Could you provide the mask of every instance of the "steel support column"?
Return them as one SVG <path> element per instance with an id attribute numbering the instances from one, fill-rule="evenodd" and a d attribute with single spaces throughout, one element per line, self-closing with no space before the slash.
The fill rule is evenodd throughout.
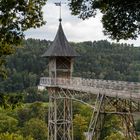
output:
<path id="1" fill-rule="evenodd" d="M 105 121 L 106 117 L 104 117 L 108 114 L 116 115 L 123 119 L 122 120 L 124 130 L 123 132 L 125 137 L 129 140 L 138 140 L 138 138 L 135 131 L 135 125 L 133 117 L 132 112 L 139 111 L 139 104 L 130 99 L 130 100 L 127 99 L 113 98 L 103 95 L 98 94 L 96 100 L 95 104 L 95 108 L 93 111 L 92 118 L 91 116 L 91 121 L 89 126 L 88 133 L 91 137 L 88 137 L 88 140 L 101 140 L 102 138 L 102 129 L 104 126 Z"/>
<path id="2" fill-rule="evenodd" d="M 87 138 L 89 139 L 87 140 L 93 140 L 91 139 L 96 140 L 100 140 L 101 136 L 101 132 L 104 124 L 104 119 L 105 115 L 102 113 L 100 113 L 104 111 L 104 95 L 102 95 L 98 94 L 95 104 L 95 108 L 94 108 L 90 123 L 89 125 L 88 134 L 92 136 Z"/>
<path id="3" fill-rule="evenodd" d="M 49 107 L 48 124 L 48 139 L 51 140 L 73 140 L 73 136 L 72 115 L 72 99 L 70 99 L 66 98 L 65 94 L 61 93 L 61 97 L 59 96 L 61 91 L 59 89 L 48 90 L 49 92 Z"/>

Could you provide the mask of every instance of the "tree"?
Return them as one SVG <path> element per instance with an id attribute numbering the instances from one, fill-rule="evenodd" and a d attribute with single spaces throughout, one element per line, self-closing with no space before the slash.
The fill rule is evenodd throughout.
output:
<path id="1" fill-rule="evenodd" d="M 121 125 L 121 123 L 120 116 L 109 114 L 105 116 L 105 120 L 103 129 L 101 135 L 101 139 L 107 138 L 104 140 L 110 140 L 118 136 L 118 139 L 115 140 L 118 140 L 122 137 L 123 139 L 123 135 L 119 133 L 122 132 L 122 128 L 123 129 Z M 106 139 L 109 138 L 111 139 Z"/>
<path id="2" fill-rule="evenodd" d="M 3 115 L 1 112 L 0 117 L 0 125 L 1 123 L 0 128 L 0 133 L 4 133 L 9 132 L 9 133 L 17 131 L 18 127 L 17 129 L 18 122 L 19 121 L 14 118 L 6 115 Z"/>
<path id="3" fill-rule="evenodd" d="M 1 0 L 0 3 L 0 14 L 1 12 L 0 19 L 0 75 L 3 75 L 4 77 L 5 73 L 4 66 L 2 65 L 6 62 L 4 60 L 5 56 L 12 54 L 16 48 L 16 46 L 19 46 L 21 42 L 24 37 L 24 33 L 23 32 L 27 30 L 27 29 L 39 27 L 45 24 L 44 20 L 43 19 L 43 15 L 42 8 L 45 4 L 47 0 L 5 0 Z"/>
<path id="4" fill-rule="evenodd" d="M 9 134 L 11 133 L 1 133 L 0 136 L 0 140 L 35 140 L 30 136 L 29 136 L 25 138 L 21 135 L 13 133 Z"/>
<path id="5" fill-rule="evenodd" d="M 126 138 L 120 133 L 111 133 L 111 135 L 106 137 L 104 140 L 126 140 Z"/>
<path id="6" fill-rule="evenodd" d="M 28 121 L 32 118 L 36 118 L 40 120 L 45 121 L 47 120 L 48 108 L 48 106 L 45 106 L 47 105 L 40 102 L 35 102 L 31 104 L 23 107 L 24 108 L 19 108 L 17 111 L 17 117 L 19 121 L 19 125 L 21 126 L 25 125 L 23 124 Z"/>
<path id="7" fill-rule="evenodd" d="M 98 9 L 103 14 L 102 21 L 104 29 L 104 33 L 105 35 L 109 35 L 112 39 L 120 40 L 121 39 L 136 39 L 140 33 L 140 7 L 140 1 L 138 0 L 69 0 L 70 2 L 70 9 L 72 10 L 72 14 L 77 15 L 79 15 L 80 18 L 85 19 L 89 18 L 90 17 L 94 17 L 96 14 Z"/>
<path id="8" fill-rule="evenodd" d="M 80 114 L 76 114 L 74 117 L 73 123 L 74 127 L 74 140 L 84 140 L 85 139 L 84 132 L 87 131 L 87 126 L 88 122 L 87 122 L 85 117 L 81 116 Z"/>
<path id="9" fill-rule="evenodd" d="M 47 126 L 44 121 L 38 119 L 32 118 L 32 119 L 25 123 L 25 125 L 23 129 L 23 132 L 24 136 L 28 136 L 29 135 L 33 137 L 34 139 L 39 140 L 47 140 L 47 129 L 48 131 Z"/>
<path id="10" fill-rule="evenodd" d="M 27 89 L 26 90 L 24 94 L 25 94 L 25 102 L 31 103 L 37 101 L 41 101 L 45 102 L 48 101 L 48 95 L 47 91 L 38 91 L 37 87 L 30 87 Z"/>
<path id="11" fill-rule="evenodd" d="M 140 131 L 140 120 L 138 120 L 136 124 L 136 131 Z"/>
<path id="12" fill-rule="evenodd" d="M 20 94 L 10 94 L 4 95 L 6 94 L 0 94 L 0 106 L 5 109 L 10 108 L 14 109 L 15 108 L 18 106 L 22 106 L 21 105 L 23 102 L 23 96 Z"/>

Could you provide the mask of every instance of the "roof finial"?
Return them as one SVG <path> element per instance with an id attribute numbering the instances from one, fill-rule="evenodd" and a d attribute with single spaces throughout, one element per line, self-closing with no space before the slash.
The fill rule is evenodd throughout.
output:
<path id="1" fill-rule="evenodd" d="M 63 21 L 62 20 L 62 18 L 59 18 L 59 22 Z"/>
<path id="2" fill-rule="evenodd" d="M 62 20 L 61 15 L 61 0 L 60 3 L 60 15 L 59 22 L 63 21 Z"/>
<path id="3" fill-rule="evenodd" d="M 62 20 L 61 13 L 62 11 L 61 10 L 62 2 L 60 1 L 61 2 L 56 2 L 55 5 L 60 7 L 59 20 L 60 23 Z M 65 4 L 64 2 L 63 4 Z"/>

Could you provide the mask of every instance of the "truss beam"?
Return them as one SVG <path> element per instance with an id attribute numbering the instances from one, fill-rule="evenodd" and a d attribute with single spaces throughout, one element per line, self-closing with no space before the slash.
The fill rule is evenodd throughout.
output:
<path id="1" fill-rule="evenodd" d="M 93 109 L 93 112 L 89 126 L 88 133 L 91 137 L 90 136 L 88 140 L 101 140 L 102 136 L 102 130 L 103 130 L 107 115 L 110 114 L 118 115 L 122 120 L 123 126 L 125 131 L 123 132 L 125 136 L 128 140 L 138 140 L 135 130 L 135 127 L 133 117 L 133 113 L 138 112 L 140 112 L 140 105 L 138 101 L 136 101 L 129 99 L 124 99 L 116 97 L 111 97 L 107 96 L 104 94 L 99 94 L 95 96 L 95 95 L 87 93 L 86 92 L 60 88 L 55 87 L 48 89 L 49 95 L 49 125 L 48 123 L 49 129 L 49 140 L 73 140 L 73 124 L 72 120 L 73 118 L 72 101 L 74 100 L 85 104 L 89 106 Z M 91 100 L 90 102 L 91 104 L 87 103 L 87 101 Z"/>

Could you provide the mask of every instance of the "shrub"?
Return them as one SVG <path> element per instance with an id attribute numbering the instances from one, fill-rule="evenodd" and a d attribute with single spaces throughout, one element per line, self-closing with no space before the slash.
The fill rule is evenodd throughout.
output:
<path id="1" fill-rule="evenodd" d="M 30 135 L 31 136 L 36 140 L 47 140 L 47 133 L 48 131 L 47 126 L 45 122 L 36 118 L 33 118 L 31 119 L 27 122 L 26 122 L 24 127 L 22 131 L 23 131 L 23 135 L 26 136 Z"/>

